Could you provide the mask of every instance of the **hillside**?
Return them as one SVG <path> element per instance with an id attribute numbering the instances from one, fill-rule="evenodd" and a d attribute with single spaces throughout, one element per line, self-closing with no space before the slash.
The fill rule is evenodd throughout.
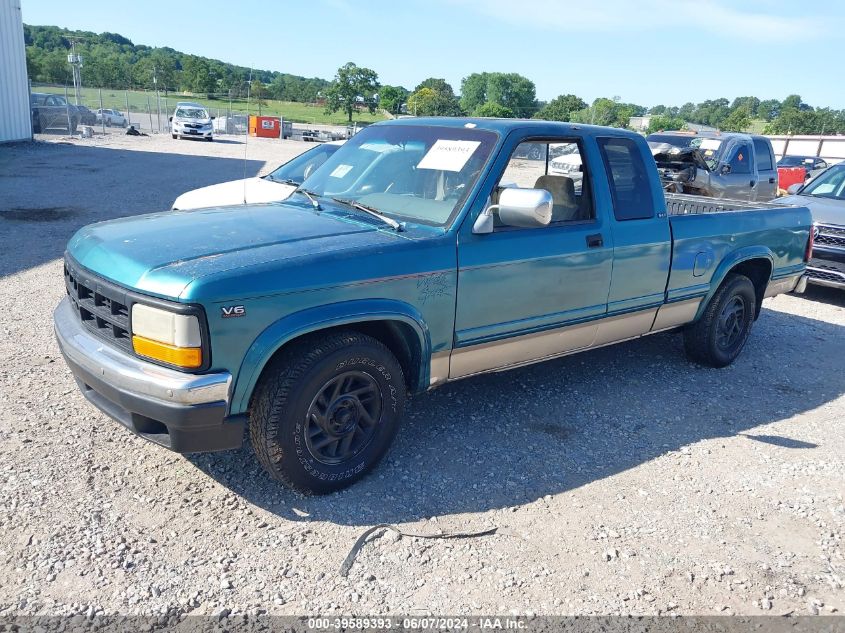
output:
<path id="1" fill-rule="evenodd" d="M 117 89 L 154 89 L 154 78 L 162 92 L 186 92 L 228 99 L 245 97 L 251 69 L 214 59 L 184 53 L 168 47 L 156 48 L 138 44 L 119 34 L 68 30 L 53 26 L 24 25 L 28 72 L 32 81 L 64 85 L 72 84 L 71 71 L 67 59 L 72 40 L 76 41 L 76 52 L 83 56 L 82 81 L 84 86 Z M 322 78 L 308 78 L 275 71 L 254 69 L 251 76 L 264 84 L 265 97 L 277 100 L 304 103 L 315 101 L 317 94 L 330 83 Z"/>

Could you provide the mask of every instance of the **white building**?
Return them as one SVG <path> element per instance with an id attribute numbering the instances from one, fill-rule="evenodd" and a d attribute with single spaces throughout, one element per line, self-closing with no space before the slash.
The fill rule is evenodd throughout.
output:
<path id="1" fill-rule="evenodd" d="M 0 0 L 0 142 L 27 140 L 32 137 L 30 103 L 21 8 L 20 0 Z"/>

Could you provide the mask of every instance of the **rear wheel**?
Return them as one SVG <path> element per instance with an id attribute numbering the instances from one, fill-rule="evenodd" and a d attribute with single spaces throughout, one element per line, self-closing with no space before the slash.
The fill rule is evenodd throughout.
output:
<path id="1" fill-rule="evenodd" d="M 172 138 L 174 139 L 178 139 L 178 135 L 176 134 L 172 134 Z"/>
<path id="2" fill-rule="evenodd" d="M 211 136 L 207 137 L 206 138 L 206 139 L 208 142 L 212 142 L 213 141 L 213 137 Z"/>
<path id="3" fill-rule="evenodd" d="M 724 367 L 731 364 L 741 352 L 748 338 L 755 318 L 756 304 L 756 295 L 754 286 L 748 277 L 738 274 L 729 274 L 711 300 L 701 318 L 684 332 L 685 349 L 689 358 L 703 365 L 714 367 Z"/>
<path id="4" fill-rule="evenodd" d="M 258 460 L 272 477 L 302 492 L 324 494 L 346 487 L 361 478 L 378 463 L 387 451 L 398 429 L 406 397 L 404 377 L 398 361 L 381 342 L 352 330 L 324 336 L 314 335 L 295 343 L 266 369 L 256 390 L 250 413 L 250 439 Z"/>

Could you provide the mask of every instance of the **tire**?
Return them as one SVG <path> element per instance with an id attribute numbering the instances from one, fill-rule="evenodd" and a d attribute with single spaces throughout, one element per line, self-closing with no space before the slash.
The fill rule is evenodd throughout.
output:
<path id="1" fill-rule="evenodd" d="M 172 134 L 172 138 L 174 139 L 178 139 L 178 135 L 176 134 Z"/>
<path id="2" fill-rule="evenodd" d="M 714 295 L 701 318 L 684 332 L 684 340 L 686 355 L 692 360 L 703 365 L 718 368 L 730 365 L 738 356 L 746 343 L 755 319 L 756 304 L 756 291 L 750 279 L 743 275 L 730 273 Z"/>
<path id="3" fill-rule="evenodd" d="M 107 118 L 105 121 L 105 127 L 110 127 L 112 126 L 111 119 Z"/>
<path id="4" fill-rule="evenodd" d="M 249 430 L 251 443 L 258 460 L 270 476 L 303 493 L 325 494 L 347 487 L 364 476 L 381 460 L 393 441 L 403 413 L 406 396 L 405 380 L 400 365 L 388 348 L 374 338 L 352 331 L 345 331 L 326 336 L 318 334 L 303 338 L 267 366 L 256 389 L 250 412 Z"/>
<path id="5" fill-rule="evenodd" d="M 206 140 L 209 142 L 213 142 L 213 137 L 211 136 L 207 137 L 206 136 Z"/>

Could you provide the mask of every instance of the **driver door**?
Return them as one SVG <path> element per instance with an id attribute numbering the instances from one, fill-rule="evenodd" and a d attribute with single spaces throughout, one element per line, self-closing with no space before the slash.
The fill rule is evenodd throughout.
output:
<path id="1" fill-rule="evenodd" d="M 500 174 L 493 197 L 505 186 L 548 189 L 554 200 L 552 223 L 542 228 L 521 228 L 497 225 L 492 233 L 477 235 L 472 233 L 473 216 L 462 226 L 458 251 L 458 287 L 454 345 L 450 365 L 450 377 L 454 378 L 521 364 L 590 346 L 597 335 L 597 319 L 606 313 L 612 266 L 612 233 L 602 220 L 607 214 L 597 214 L 593 181 L 587 167 L 592 161 L 571 160 L 582 165 L 576 177 L 549 174 L 549 144 L 576 144 L 579 157 L 584 156 L 584 145 L 578 138 L 527 139 L 511 147 L 510 157 Z M 544 148 L 539 157 L 532 151 L 538 143 Z"/>

